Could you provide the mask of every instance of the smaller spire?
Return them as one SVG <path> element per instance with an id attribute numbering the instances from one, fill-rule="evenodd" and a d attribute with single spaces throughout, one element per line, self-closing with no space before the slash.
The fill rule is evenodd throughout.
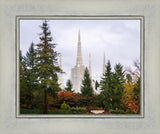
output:
<path id="1" fill-rule="evenodd" d="M 59 63 L 60 65 L 60 69 L 62 69 L 62 57 L 60 53 L 60 59 Z"/>
<path id="2" fill-rule="evenodd" d="M 80 34 L 80 30 L 79 28 L 78 38 L 78 42 L 81 42 Z"/>
<path id="3" fill-rule="evenodd" d="M 63 89 L 64 89 L 63 78 L 62 72 L 61 71 L 58 75 L 58 83 L 60 84 L 60 88 Z M 62 55 L 60 53 L 59 66 L 62 71 Z"/>

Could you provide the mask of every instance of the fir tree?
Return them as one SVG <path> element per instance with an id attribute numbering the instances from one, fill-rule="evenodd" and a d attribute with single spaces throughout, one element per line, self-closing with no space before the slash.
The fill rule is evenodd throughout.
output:
<path id="1" fill-rule="evenodd" d="M 114 72 L 112 84 L 113 84 L 113 88 L 112 97 L 111 96 L 112 100 L 112 103 L 113 109 L 121 109 L 121 101 L 120 101 L 122 96 L 123 90 L 124 89 L 123 85 L 125 82 L 124 76 L 123 66 L 119 63 L 118 65 L 117 63 L 114 69 L 116 71 Z"/>
<path id="2" fill-rule="evenodd" d="M 101 85 L 101 89 L 102 91 L 111 89 L 112 78 L 113 74 L 111 70 L 112 69 L 111 66 L 109 59 L 106 66 L 106 70 L 104 74 L 103 75 L 102 79 L 100 83 Z"/>
<path id="3" fill-rule="evenodd" d="M 103 99 L 101 99 L 104 107 L 107 111 L 108 110 L 112 108 L 112 102 L 113 86 L 112 82 L 113 76 L 113 72 L 110 70 L 112 70 L 111 65 L 109 59 L 106 66 L 105 73 L 103 75 L 102 79 L 100 83 L 100 88 L 102 91 L 100 95 Z"/>
<path id="4" fill-rule="evenodd" d="M 70 80 L 68 80 L 66 84 L 67 87 L 64 89 L 67 91 L 73 92 L 72 89 L 72 84 Z"/>
<path id="5" fill-rule="evenodd" d="M 34 47 L 34 43 L 32 42 L 29 49 L 26 54 L 25 60 L 28 67 L 32 69 L 35 65 L 35 57 L 36 55 Z"/>
<path id="6" fill-rule="evenodd" d="M 28 51 L 27 52 L 25 58 L 24 56 L 24 60 L 25 62 L 27 67 L 26 74 L 27 80 L 27 84 L 30 89 L 31 90 L 36 89 L 38 85 L 38 82 L 36 78 L 36 70 L 34 70 L 35 63 L 35 59 L 36 55 L 34 47 L 34 43 L 32 42 Z"/>
<path id="7" fill-rule="evenodd" d="M 129 73 L 127 74 L 126 75 L 126 81 L 127 83 L 132 82 L 132 77 Z"/>
<path id="8" fill-rule="evenodd" d="M 82 95 L 86 97 L 91 96 L 93 96 L 93 89 L 91 83 L 91 79 L 90 78 L 88 69 L 86 68 L 85 70 L 84 77 L 82 81 L 81 92 Z"/>
<path id="9" fill-rule="evenodd" d="M 58 65 L 57 62 L 58 53 L 54 50 L 56 46 L 56 44 L 52 42 L 51 32 L 49 31 L 49 27 L 47 21 L 45 20 L 40 28 L 42 29 L 42 33 L 40 33 L 40 42 L 41 43 L 37 44 L 36 53 L 36 58 L 35 60 L 36 64 L 34 68 L 35 68 L 37 72 L 36 73 L 38 77 L 39 83 L 40 92 L 41 90 L 44 94 L 44 98 L 43 113 L 46 114 L 47 114 L 47 92 L 51 91 L 53 95 L 57 94 L 60 89 L 59 87 L 57 73 L 61 71 L 61 70 Z"/>
<path id="10" fill-rule="evenodd" d="M 99 84 L 97 80 L 96 79 L 95 86 L 96 91 L 97 90 L 99 86 Z"/>
<path id="11" fill-rule="evenodd" d="M 24 70 L 25 70 L 24 62 L 22 61 L 24 61 L 21 51 L 20 52 L 20 63 L 19 67 L 21 68 L 19 68 L 20 74 L 20 107 L 22 107 L 24 105 L 28 107 L 32 105 L 33 98 L 33 94 L 32 93 L 29 89 L 27 85 L 27 83 Z"/>

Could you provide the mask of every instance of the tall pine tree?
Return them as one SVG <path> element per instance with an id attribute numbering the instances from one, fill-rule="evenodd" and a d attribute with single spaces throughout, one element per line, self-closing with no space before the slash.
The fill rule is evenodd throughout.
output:
<path id="1" fill-rule="evenodd" d="M 86 68 L 85 70 L 84 77 L 82 81 L 81 92 L 82 95 L 86 97 L 91 96 L 93 96 L 93 89 L 91 83 L 91 79 L 90 78 L 88 69 Z"/>
<path id="2" fill-rule="evenodd" d="M 47 93 L 50 91 L 52 91 L 53 94 L 57 94 L 60 89 L 59 87 L 57 73 L 61 71 L 61 70 L 58 65 L 57 60 L 58 54 L 55 50 L 56 44 L 52 42 L 51 32 L 50 32 L 48 24 L 46 20 L 45 20 L 40 28 L 42 29 L 42 33 L 40 33 L 40 42 L 41 43 L 37 44 L 36 53 L 36 61 L 35 59 L 36 64 L 34 68 L 35 68 L 37 72 L 36 73 L 38 77 L 39 83 L 39 87 L 41 91 L 42 91 L 44 95 L 43 113 L 46 114 L 47 114 Z"/>
<path id="3" fill-rule="evenodd" d="M 113 87 L 112 82 L 113 76 L 113 72 L 110 70 L 112 70 L 111 65 L 109 59 L 106 66 L 106 70 L 104 74 L 103 75 L 102 79 L 100 83 L 100 88 L 102 91 L 100 95 L 102 99 L 100 100 L 103 102 L 101 102 L 106 110 L 108 110 L 112 108 L 112 101 Z"/>
<path id="4" fill-rule="evenodd" d="M 112 69 L 111 66 L 109 59 L 106 66 L 106 70 L 104 74 L 103 75 L 102 79 L 100 83 L 101 85 L 101 89 L 102 91 L 111 89 L 112 77 L 113 74 L 111 70 Z"/>
<path id="5" fill-rule="evenodd" d="M 125 77 L 123 67 L 120 63 L 118 64 L 116 64 L 114 69 L 115 71 L 113 77 L 112 85 L 113 87 L 112 98 L 111 96 L 112 100 L 112 105 L 113 109 L 121 109 L 121 99 L 124 87 L 123 85 L 125 82 L 124 75 Z"/>

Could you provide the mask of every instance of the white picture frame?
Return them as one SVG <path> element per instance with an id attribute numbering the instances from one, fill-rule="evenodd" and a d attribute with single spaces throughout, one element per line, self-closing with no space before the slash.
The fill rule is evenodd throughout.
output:
<path id="1" fill-rule="evenodd" d="M 1 74 L 0 85 L 0 109 L 1 113 L 0 118 L 0 133 L 8 134 L 17 133 L 15 134 L 26 133 L 34 134 L 36 133 L 40 134 L 59 133 L 70 133 L 68 134 L 77 133 L 103 133 L 101 134 L 110 133 L 121 133 L 125 134 L 130 133 L 149 133 L 158 134 L 160 126 L 160 108 L 158 107 L 158 103 L 160 100 L 160 93 L 159 86 L 160 88 L 159 77 L 159 64 L 160 66 L 159 58 L 160 42 L 159 37 L 160 33 L 159 28 L 160 28 L 159 23 L 160 19 L 159 16 L 160 8 L 159 10 L 160 3 L 158 0 L 148 1 L 140 1 L 136 0 L 132 2 L 128 0 L 110 1 L 97 1 L 99 0 L 92 1 L 88 0 L 84 1 L 73 1 L 75 0 L 60 1 L 56 0 L 52 1 L 46 0 L 45 2 L 41 1 L 22 1 L 24 2 L 5 0 L 7 1 L 0 1 L 1 9 L 0 19 L 1 29 L 0 33 L 1 39 L 0 44 L 1 62 L 1 66 L 0 70 Z M 144 76 L 143 84 L 144 90 L 144 111 L 145 113 L 142 118 L 67 118 L 63 117 L 49 118 L 44 117 L 42 118 L 17 118 L 16 107 L 17 104 L 15 96 L 16 96 L 17 80 L 17 68 L 16 64 L 17 60 L 16 33 L 16 22 L 17 24 L 16 16 L 24 16 L 30 15 L 28 16 L 47 16 L 45 15 L 54 16 L 128 16 L 143 16 L 145 24 L 144 27 L 145 36 L 144 45 L 144 50 L 140 56 L 143 56 Z"/>

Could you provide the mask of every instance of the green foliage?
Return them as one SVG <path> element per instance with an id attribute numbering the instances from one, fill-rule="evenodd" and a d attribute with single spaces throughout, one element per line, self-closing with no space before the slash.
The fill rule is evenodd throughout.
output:
<path id="1" fill-rule="evenodd" d="M 48 110 L 48 114 L 71 114 L 73 113 L 69 110 L 65 111 L 67 110 L 63 110 L 59 109 L 60 110 Z"/>
<path id="2" fill-rule="evenodd" d="M 69 110 L 71 109 L 69 105 L 67 105 L 64 101 L 62 105 L 61 103 L 61 110 L 71 111 Z"/>
<path id="3" fill-rule="evenodd" d="M 85 114 L 87 112 L 85 107 L 71 107 L 71 112 L 74 114 Z"/>
<path id="4" fill-rule="evenodd" d="M 28 108 L 32 106 L 33 100 L 33 95 L 31 91 L 31 89 L 30 91 L 27 85 L 25 74 L 25 73 L 23 69 L 23 58 L 21 54 L 21 51 L 20 53 L 20 71 L 19 69 L 20 73 L 20 106 L 23 107 L 27 107 Z"/>
<path id="5" fill-rule="evenodd" d="M 123 90 L 123 85 L 125 81 L 124 76 L 123 66 L 120 64 L 116 64 L 115 69 L 114 67 L 115 72 L 110 71 L 112 70 L 111 66 L 110 61 L 108 61 L 106 67 L 106 71 L 103 75 L 103 77 L 101 81 L 101 87 L 102 93 L 101 91 L 100 97 L 101 97 L 99 101 L 101 102 L 105 110 L 114 109 L 121 109 L 121 101 L 120 101 L 122 96 Z"/>
<path id="6" fill-rule="evenodd" d="M 99 106 L 98 103 L 97 97 L 95 96 L 81 96 L 79 106 L 82 107 L 86 107 L 93 106 L 94 107 Z"/>
<path id="7" fill-rule="evenodd" d="M 43 111 L 38 109 L 30 109 L 20 108 L 20 114 L 43 114 Z M 72 114 L 72 112 L 70 111 L 66 111 L 59 109 L 57 110 L 48 110 L 48 114 Z"/>
<path id="8" fill-rule="evenodd" d="M 91 83 L 91 79 L 90 78 L 88 69 L 86 67 L 85 71 L 83 81 L 82 79 L 81 93 L 83 96 L 93 96 L 93 89 Z"/>
<path id="9" fill-rule="evenodd" d="M 132 82 L 132 76 L 130 74 L 126 74 L 126 81 L 127 83 Z"/>
<path id="10" fill-rule="evenodd" d="M 106 70 L 104 74 L 103 75 L 102 79 L 100 83 L 100 87 L 102 91 L 99 98 L 101 100 L 99 100 L 102 105 L 105 109 L 106 110 L 110 110 L 108 109 L 112 108 L 112 103 L 113 87 L 113 72 L 110 70 L 112 69 L 111 66 L 110 61 L 108 61 L 106 66 Z"/>
<path id="11" fill-rule="evenodd" d="M 44 106 L 43 111 L 46 115 L 47 113 L 47 94 L 48 92 L 53 94 L 57 94 L 60 89 L 59 87 L 57 73 L 61 71 L 61 70 L 57 64 L 57 60 L 58 54 L 54 49 L 56 47 L 56 43 L 52 43 L 51 31 L 50 33 L 49 27 L 46 20 L 45 20 L 40 28 L 42 29 L 42 33 L 38 34 L 40 35 L 40 43 L 36 45 L 37 47 L 35 50 L 36 54 L 35 61 L 35 65 L 33 68 L 36 72 L 37 78 L 39 82 L 39 90 L 40 88 L 41 92 L 44 92 Z"/>
<path id="12" fill-rule="evenodd" d="M 32 42 L 29 49 L 26 54 L 25 58 L 24 58 L 26 63 L 29 68 L 33 68 L 35 65 L 35 59 L 36 55 L 34 47 L 34 43 Z"/>
<path id="13" fill-rule="evenodd" d="M 100 83 L 100 86 L 102 91 L 107 90 L 110 92 L 109 90 L 111 90 L 112 86 L 111 88 L 112 84 L 112 82 L 113 72 L 110 70 L 112 69 L 111 66 L 109 59 L 106 66 L 106 70 L 104 74 L 103 75 L 102 79 Z"/>
<path id="14" fill-rule="evenodd" d="M 97 90 L 100 84 L 99 84 L 97 80 L 95 83 L 95 89 Z"/>
<path id="15" fill-rule="evenodd" d="M 33 42 L 32 42 L 29 49 L 26 54 L 26 56 L 24 56 L 24 60 L 27 68 L 26 71 L 26 75 L 27 83 L 28 87 L 32 90 L 34 90 L 38 88 L 38 82 L 36 76 L 36 70 L 34 69 L 35 65 L 35 59 L 36 55 Z"/>
<path id="16" fill-rule="evenodd" d="M 118 65 L 117 63 L 114 69 L 115 71 L 113 78 L 113 87 L 112 102 L 112 108 L 115 109 L 121 109 L 121 99 L 124 87 L 123 86 L 124 82 L 125 83 L 124 75 L 123 66 L 119 63 Z"/>
<path id="17" fill-rule="evenodd" d="M 42 111 L 41 113 L 39 109 L 30 109 L 20 108 L 20 114 L 42 114 Z"/>
<path id="18" fill-rule="evenodd" d="M 111 109 L 110 110 L 109 109 L 110 113 L 115 114 L 125 114 L 124 110 L 118 110 L 120 109 L 115 110 Z"/>
<path id="19" fill-rule="evenodd" d="M 72 89 L 72 84 L 70 80 L 68 80 L 66 84 L 67 87 L 64 89 L 67 91 L 73 92 Z"/>

